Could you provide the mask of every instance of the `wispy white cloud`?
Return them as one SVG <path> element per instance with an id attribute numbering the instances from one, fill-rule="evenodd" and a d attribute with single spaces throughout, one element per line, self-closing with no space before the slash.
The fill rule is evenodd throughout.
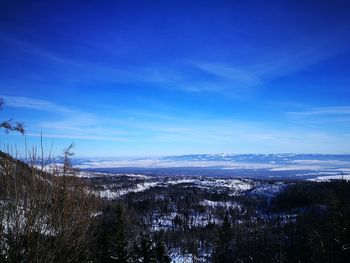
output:
<path id="1" fill-rule="evenodd" d="M 80 139 L 120 141 L 117 137 L 110 136 L 118 134 L 116 129 L 103 128 L 105 124 L 101 124 L 101 119 L 94 114 L 70 108 L 56 103 L 52 101 L 16 96 L 8 96 L 0 95 L 0 98 L 3 98 L 6 106 L 11 107 L 27 109 L 33 109 L 38 111 L 38 113 L 32 116 L 38 116 L 35 121 L 28 120 L 26 123 L 27 128 L 30 132 L 26 135 L 35 137 L 40 135 L 42 133 L 34 131 L 44 130 L 46 137 L 57 138 L 63 138 Z M 41 117 L 40 112 L 51 112 L 49 118 Z"/>
<path id="2" fill-rule="evenodd" d="M 307 126 L 314 129 L 333 130 L 334 133 L 337 129 L 337 133 L 349 134 L 350 110 L 350 106 L 331 106 L 329 107 L 304 107 L 298 110 L 285 112 L 286 116 L 290 121 L 292 123 L 306 127 Z"/>
<path id="3" fill-rule="evenodd" d="M 195 67 L 205 72 L 212 74 L 216 76 L 233 82 L 232 84 L 236 84 L 236 86 L 240 86 L 244 85 L 245 87 L 249 87 L 256 86 L 261 84 L 261 80 L 258 75 L 253 73 L 246 70 L 241 67 L 234 67 L 228 64 L 220 63 L 197 62 L 191 62 Z M 234 85 L 233 86 L 234 89 Z"/>
<path id="4" fill-rule="evenodd" d="M 263 87 L 267 82 L 280 77 L 286 76 L 305 69 L 317 63 L 327 59 L 337 54 L 339 51 L 330 52 L 329 51 L 320 51 L 320 53 L 311 51 L 309 53 L 305 52 L 298 52 L 288 51 L 288 53 L 274 54 L 261 60 L 257 59 L 245 64 L 241 64 L 217 62 L 191 62 L 192 65 L 203 72 L 210 74 L 219 79 L 207 81 L 211 89 L 206 88 L 206 85 L 202 85 L 202 91 L 216 91 L 220 92 L 225 91 L 236 91 L 245 92 L 246 90 Z M 196 87 L 201 87 L 201 83 L 191 83 Z"/>
<path id="5" fill-rule="evenodd" d="M 37 137 L 41 137 L 53 139 L 68 139 L 72 140 L 76 139 L 80 140 L 99 141 L 120 142 L 124 142 L 128 141 L 128 139 L 108 136 L 89 135 L 69 134 L 70 133 L 65 134 L 53 133 L 28 133 L 27 136 Z"/>
<path id="6" fill-rule="evenodd" d="M 37 110 L 46 111 L 60 112 L 64 112 L 68 113 L 72 111 L 67 108 L 51 101 L 31 98 L 18 96 L 12 96 L 0 95 L 0 98 L 3 98 L 5 105 L 10 107 L 25 108 L 33 109 Z"/>
<path id="7" fill-rule="evenodd" d="M 29 53 L 47 60 L 57 65 L 58 70 L 53 73 L 59 76 L 58 80 L 62 81 L 64 85 L 74 85 L 74 83 L 104 82 L 119 83 L 146 83 L 148 87 L 183 90 L 188 92 L 221 93 L 229 94 L 234 97 L 241 98 L 258 87 L 263 87 L 268 81 L 295 73 L 339 54 L 344 51 L 345 47 L 333 42 L 337 35 L 324 37 L 316 36 L 305 37 L 292 43 L 282 43 L 280 48 L 274 48 L 254 51 L 259 56 L 252 56 L 242 59 L 236 54 L 235 58 L 228 57 L 227 61 L 220 60 L 212 61 L 200 59 L 182 58 L 176 63 L 170 63 L 165 67 L 156 63 L 139 64 L 129 67 L 111 63 L 102 65 L 94 61 L 84 61 L 63 56 L 51 51 L 17 39 L 10 39 L 10 44 L 23 52 Z M 198 71 L 202 73 L 197 75 Z"/>
<path id="8" fill-rule="evenodd" d="M 7 44 L 13 48 L 15 48 L 20 51 L 29 54 L 41 57 L 42 58 L 53 63 L 66 64 L 70 61 L 69 60 L 58 55 L 46 49 L 22 40 L 17 38 L 11 37 L 6 37 L 2 36 L 2 39 L 3 43 Z"/>
<path id="9" fill-rule="evenodd" d="M 277 78 L 283 77 L 309 68 L 316 64 L 327 60 L 348 50 L 348 43 L 339 43 L 335 41 L 339 34 L 335 32 L 326 36 L 301 36 L 293 42 L 279 43 L 278 48 L 261 49 L 260 47 L 253 52 L 259 55 L 241 58 L 239 55 L 226 61 L 219 60 L 209 61 L 204 60 L 190 61 L 186 61 L 196 68 L 219 79 L 210 83 L 218 91 L 224 91 L 228 88 L 228 90 L 233 91 L 241 89 L 241 93 L 245 89 L 250 89 L 258 87 L 263 87 L 268 82 Z"/>
<path id="10" fill-rule="evenodd" d="M 345 142 L 349 140 L 349 135 L 345 133 L 335 133 L 326 129 L 310 129 L 304 126 L 294 127 L 287 123 L 279 123 L 279 129 L 270 123 L 244 121 L 229 117 L 219 118 L 208 115 L 190 113 L 181 115 L 179 111 L 164 108 L 160 111 L 155 109 L 149 110 L 131 108 L 129 112 L 126 108 L 115 118 L 107 112 L 102 116 L 81 110 L 77 110 L 49 101 L 23 97 L 4 96 L 5 100 L 9 106 L 36 109 L 38 116 L 35 121 L 31 120 L 25 122 L 28 128 L 28 136 L 39 137 L 41 129 L 45 132 L 45 137 L 78 140 L 105 141 L 128 143 L 137 143 L 143 145 L 168 145 L 174 147 L 179 146 L 193 148 L 197 147 L 213 151 L 223 151 L 254 152 L 266 148 L 268 152 L 278 152 L 285 151 L 294 152 L 309 151 L 320 152 L 330 152 L 334 149 L 345 152 L 348 146 Z M 326 114 L 340 115 L 345 114 L 350 114 L 350 107 L 337 107 L 315 108 L 301 112 L 302 116 L 312 116 Z M 52 112 L 49 117 L 41 117 L 40 111 Z M 59 110 L 61 114 L 54 114 Z"/>
<path id="11" fill-rule="evenodd" d="M 326 115 L 324 116 L 335 115 L 350 115 L 350 106 L 335 106 L 333 107 L 319 107 L 308 109 L 309 110 L 299 111 L 287 112 L 288 114 L 296 116 L 306 116 L 304 117 L 311 116 L 319 116 Z"/>

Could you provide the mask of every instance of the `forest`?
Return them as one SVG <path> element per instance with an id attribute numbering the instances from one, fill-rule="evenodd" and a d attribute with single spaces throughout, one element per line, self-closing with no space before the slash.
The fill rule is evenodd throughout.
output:
<path id="1" fill-rule="evenodd" d="M 350 207 L 349 203 L 350 191 L 350 183 L 344 180 L 334 180 L 327 182 L 290 181 L 280 182 L 273 181 L 234 179 L 236 184 L 250 184 L 251 188 L 243 188 L 235 193 L 212 183 L 213 179 L 202 179 L 201 184 L 193 179 L 181 180 L 173 183 L 174 178 L 151 178 L 154 187 L 146 188 L 141 191 L 132 191 L 110 198 L 96 194 L 98 189 L 110 185 L 117 188 L 122 185 L 127 185 L 132 188 L 139 179 L 125 175 L 96 176 L 79 178 L 71 163 L 72 149 L 67 147 L 62 156 L 62 166 L 48 171 L 37 162 L 25 162 L 1 151 L 0 158 L 0 262 L 180 262 L 346 262 L 350 254 Z M 278 191 L 257 191 L 262 188 L 270 189 L 280 186 Z M 39 159 L 40 154 L 33 152 L 32 159 Z M 156 184 L 157 179 L 163 183 Z"/>

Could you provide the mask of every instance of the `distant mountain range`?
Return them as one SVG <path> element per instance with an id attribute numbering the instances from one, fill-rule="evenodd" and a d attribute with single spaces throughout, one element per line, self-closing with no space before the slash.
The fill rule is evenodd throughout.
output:
<path id="1" fill-rule="evenodd" d="M 132 173 L 136 172 L 140 173 L 162 175 L 197 175 L 247 177 L 272 178 L 280 177 L 305 179 L 340 178 L 341 176 L 350 177 L 350 154 L 294 154 L 290 153 L 278 154 L 231 154 L 223 153 L 221 154 L 197 154 L 174 156 L 170 156 L 155 158 L 110 158 L 74 159 L 74 164 L 77 168 L 102 172 L 115 173 L 121 172 L 126 173 Z"/>

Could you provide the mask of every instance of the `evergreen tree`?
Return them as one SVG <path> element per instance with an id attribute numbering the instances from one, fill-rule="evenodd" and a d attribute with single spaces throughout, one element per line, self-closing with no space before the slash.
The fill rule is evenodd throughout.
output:
<path id="1" fill-rule="evenodd" d="M 134 246 L 133 257 L 133 262 L 153 263 L 157 263 L 156 258 L 155 252 L 152 241 L 149 235 L 141 234 L 139 240 L 139 244 L 138 244 Z"/>
<path id="2" fill-rule="evenodd" d="M 115 225 L 116 227 L 116 231 L 114 236 L 115 254 L 113 257 L 117 263 L 127 263 L 128 261 L 128 249 L 127 251 L 128 242 L 126 241 L 125 232 L 125 222 L 122 208 L 119 204 L 116 208 L 116 221 Z"/>
<path id="3" fill-rule="evenodd" d="M 112 254 L 111 255 L 112 232 L 110 231 L 112 218 L 110 206 L 104 206 L 102 210 L 102 212 L 98 236 L 97 241 L 97 246 L 96 257 L 95 261 L 98 262 L 105 263 L 110 262 Z"/>
<path id="4" fill-rule="evenodd" d="M 158 263 L 170 263 L 171 261 L 171 260 L 167 252 L 167 249 L 165 244 L 164 241 L 160 240 L 159 240 L 156 245 L 155 249 L 156 261 Z"/>
<path id="5" fill-rule="evenodd" d="M 216 248 L 214 252 L 214 262 L 220 263 L 222 262 L 223 263 L 232 261 L 233 252 L 232 247 L 233 233 L 231 224 L 228 216 L 226 212 L 224 219 L 222 227 L 219 229 L 217 243 Z"/>

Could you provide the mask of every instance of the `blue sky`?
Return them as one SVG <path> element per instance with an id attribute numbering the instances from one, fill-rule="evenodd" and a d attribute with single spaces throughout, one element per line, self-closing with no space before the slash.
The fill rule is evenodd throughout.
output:
<path id="1" fill-rule="evenodd" d="M 275 153 L 279 152 L 328 153 L 350 153 L 350 30 L 349 1 L 50 1 L 14 1 L 0 2 L 0 95 L 6 103 L 0 114 L 2 120 L 11 118 L 25 122 L 27 131 L 26 137 L 15 134 L 0 133 L 0 144 L 16 147 L 22 154 L 26 138 L 28 148 L 39 144 L 42 130 L 46 152 L 54 139 L 53 153 L 57 154 L 73 141 L 77 156 L 84 157 L 176 155 L 194 153 Z"/>

